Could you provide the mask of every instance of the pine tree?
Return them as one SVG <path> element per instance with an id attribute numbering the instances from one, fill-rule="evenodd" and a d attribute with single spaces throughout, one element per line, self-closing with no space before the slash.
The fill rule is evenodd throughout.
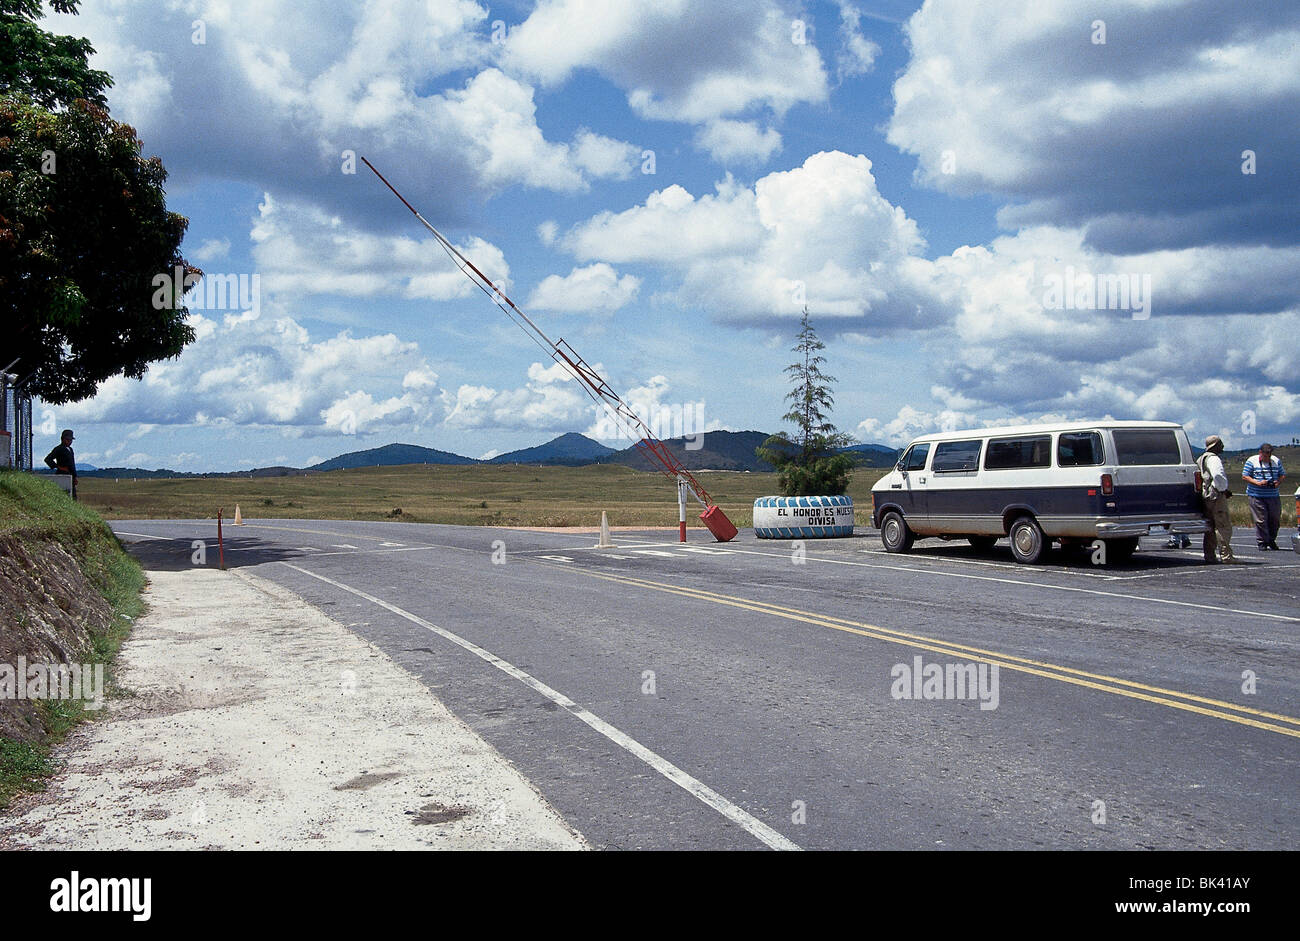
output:
<path id="1" fill-rule="evenodd" d="M 793 389 L 785 396 L 791 408 L 782 418 L 796 427 L 793 435 L 783 431 L 768 438 L 756 451 L 759 457 L 775 466 L 779 472 L 778 484 L 784 496 L 844 494 L 855 462 L 852 456 L 842 453 L 842 449 L 853 443 L 852 437 L 837 430 L 830 417 L 834 402 L 832 386 L 836 379 L 822 371 L 827 358 L 820 354 L 826 345 L 818 338 L 805 306 L 798 336 L 792 350 L 799 358 L 783 370 L 793 379 Z"/>

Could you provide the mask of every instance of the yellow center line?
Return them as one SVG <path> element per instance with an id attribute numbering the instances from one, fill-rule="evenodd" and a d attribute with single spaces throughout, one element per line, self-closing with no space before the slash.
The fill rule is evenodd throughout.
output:
<path id="1" fill-rule="evenodd" d="M 888 642 L 958 657 L 976 654 L 974 658 L 1015 671 L 1071 684 L 1299 738 L 1300 730 L 1222 711 L 1226 709 L 1300 726 L 1300 718 L 1267 712 L 1231 703 L 1108 676 L 913 634 L 734 596 L 627 576 L 597 572 L 570 564 L 553 566 L 592 577 L 798 621 Z M 1201 703 L 1222 708 L 1206 708 L 1192 703 Z"/>

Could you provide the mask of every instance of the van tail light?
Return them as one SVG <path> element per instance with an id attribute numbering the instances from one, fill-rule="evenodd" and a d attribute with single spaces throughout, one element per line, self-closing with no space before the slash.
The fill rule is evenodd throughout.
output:
<path id="1" fill-rule="evenodd" d="M 1101 490 L 1102 494 L 1108 496 L 1114 494 L 1114 485 L 1112 475 L 1108 474 L 1103 474 L 1101 477 Z"/>
<path id="2" fill-rule="evenodd" d="M 1203 484 L 1203 478 L 1202 474 L 1199 470 L 1194 473 L 1194 482 L 1196 490 L 1199 494 L 1202 490 Z"/>

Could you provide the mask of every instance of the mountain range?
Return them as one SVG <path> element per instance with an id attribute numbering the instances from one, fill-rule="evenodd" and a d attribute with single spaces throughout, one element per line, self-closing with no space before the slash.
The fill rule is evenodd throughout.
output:
<path id="1" fill-rule="evenodd" d="M 449 465 L 502 464 L 522 464 L 542 466 L 582 466 L 604 463 L 622 464 L 640 470 L 652 470 L 651 460 L 635 445 L 617 451 L 579 433 L 566 433 L 538 446 L 518 450 L 480 460 L 429 447 L 400 443 L 346 453 L 305 468 L 280 466 L 240 471 L 198 473 L 116 467 L 79 471 L 83 476 L 120 478 L 191 477 L 277 477 L 364 467 L 418 464 Z M 754 451 L 769 435 L 756 431 L 712 431 L 695 439 L 681 438 L 669 439 L 663 443 L 688 470 L 720 470 L 762 472 L 773 470 L 772 466 L 758 459 Z M 890 466 L 897 455 L 897 449 L 877 444 L 864 444 L 845 449 L 859 456 L 862 465 L 872 467 Z"/>

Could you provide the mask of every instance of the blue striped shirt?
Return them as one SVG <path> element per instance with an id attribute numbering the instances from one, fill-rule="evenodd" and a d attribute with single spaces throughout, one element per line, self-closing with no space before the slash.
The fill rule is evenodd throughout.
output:
<path id="1" fill-rule="evenodd" d="M 1279 498 L 1280 494 L 1278 482 L 1285 472 L 1280 459 L 1275 456 L 1271 457 L 1268 464 L 1263 464 L 1257 454 L 1244 463 L 1243 478 L 1249 477 L 1269 482 L 1268 486 L 1262 487 L 1252 483 L 1247 483 L 1247 495 L 1252 497 Z"/>

